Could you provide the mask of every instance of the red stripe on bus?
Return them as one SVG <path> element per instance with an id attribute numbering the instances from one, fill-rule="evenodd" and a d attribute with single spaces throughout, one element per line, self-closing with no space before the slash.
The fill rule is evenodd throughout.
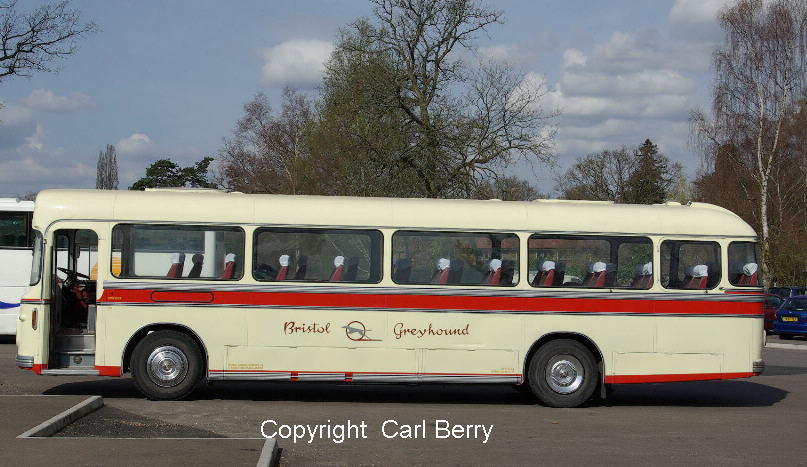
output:
<path id="1" fill-rule="evenodd" d="M 122 374 L 120 366 L 95 366 L 95 369 L 99 371 L 99 376 L 114 376 L 118 377 Z"/>
<path id="2" fill-rule="evenodd" d="M 746 378 L 758 375 L 760 373 L 748 372 L 737 372 L 735 373 L 711 373 L 689 374 L 665 374 L 643 375 L 613 375 L 605 377 L 605 384 L 622 384 L 645 383 L 680 382 L 690 381 L 713 380 Z"/>
<path id="3" fill-rule="evenodd" d="M 265 292 L 215 291 L 209 304 L 216 305 L 278 306 L 305 307 L 387 308 L 394 309 L 493 311 L 519 311 L 532 312 L 549 311 L 654 314 L 708 314 L 763 315 L 761 303 L 755 302 L 639 299 L 564 298 L 550 297 L 506 297 L 447 295 L 386 294 L 312 293 Z M 156 303 L 152 298 L 152 290 L 106 289 L 99 303 Z M 181 304 L 184 300 L 179 299 L 176 303 Z M 158 303 L 167 303 L 161 299 Z"/>

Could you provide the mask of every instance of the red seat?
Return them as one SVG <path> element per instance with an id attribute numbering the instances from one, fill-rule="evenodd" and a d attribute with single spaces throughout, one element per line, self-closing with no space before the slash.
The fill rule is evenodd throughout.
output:
<path id="1" fill-rule="evenodd" d="M 280 265 L 280 267 L 276 276 L 276 280 L 281 281 L 286 280 L 287 278 L 289 266 L 289 255 L 284 255 L 280 256 L 278 260 Z"/>
<path id="2" fill-rule="evenodd" d="M 228 253 L 225 257 L 225 264 L 224 269 L 219 279 L 225 280 L 229 280 L 233 279 L 235 270 L 236 260 L 236 255 L 233 253 Z"/>
<path id="3" fill-rule="evenodd" d="M 533 280 L 532 286 L 557 286 L 562 285 L 565 273 L 565 271 L 563 263 L 557 263 L 553 261 L 547 260 L 540 263 L 540 270 Z"/>
<path id="4" fill-rule="evenodd" d="M 334 269 L 330 277 L 329 282 L 337 282 L 342 280 L 342 276 L 344 272 L 344 256 L 339 255 L 334 258 Z"/>
<path id="5" fill-rule="evenodd" d="M 708 282 L 708 266 L 701 264 L 702 265 L 697 265 L 687 268 L 687 274 L 684 280 L 683 288 L 688 289 L 706 289 Z"/>
<path id="6" fill-rule="evenodd" d="M 737 285 L 742 285 L 755 286 L 759 285 L 758 274 L 758 263 L 748 263 L 743 266 L 743 272 L 738 276 L 737 281 Z"/>
<path id="7" fill-rule="evenodd" d="M 500 285 L 501 278 L 502 274 L 502 261 L 499 259 L 492 259 L 489 264 L 488 271 L 485 281 L 485 285 Z"/>
<path id="8" fill-rule="evenodd" d="M 166 275 L 166 278 L 180 278 L 184 269 L 185 255 L 184 253 L 176 253 L 171 255 L 171 265 Z"/>
<path id="9" fill-rule="evenodd" d="M 605 287 L 606 284 L 607 264 L 604 262 L 599 261 L 587 264 L 587 274 L 583 281 L 582 285 L 585 287 Z"/>
<path id="10" fill-rule="evenodd" d="M 652 266 L 652 261 L 647 263 L 634 266 L 634 276 L 630 287 L 638 289 L 647 289 L 651 287 L 653 281 Z"/>
<path id="11" fill-rule="evenodd" d="M 436 268 L 437 268 L 432 278 L 432 284 L 439 284 L 443 285 L 448 283 L 450 271 L 450 266 L 451 262 L 446 258 L 441 258 L 437 261 Z"/>

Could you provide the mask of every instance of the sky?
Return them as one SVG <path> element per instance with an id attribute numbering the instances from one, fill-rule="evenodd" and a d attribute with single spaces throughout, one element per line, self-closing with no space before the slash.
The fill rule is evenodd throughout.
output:
<path id="1" fill-rule="evenodd" d="M 237 1 L 181 0 L 158 2 L 72 0 L 71 6 L 81 11 L 82 19 L 98 23 L 100 31 L 82 40 L 77 53 L 57 63 L 59 72 L 4 79 L 0 84 L 0 196 L 13 196 L 55 187 L 94 188 L 97 156 L 107 143 L 116 145 L 121 189 L 130 186 L 153 160 L 168 158 L 184 166 L 215 154 L 242 114 L 243 105 L 259 92 L 265 93 L 277 109 L 283 87 L 290 86 L 314 95 L 338 30 L 358 18 L 372 16 L 371 4 L 363 0 Z M 510 170 L 533 183 L 540 192 L 553 194 L 557 177 L 579 157 L 605 149 L 637 146 L 648 138 L 659 145 L 661 153 L 683 164 L 688 175 L 693 177 L 701 167 L 700 153 L 690 145 L 688 115 L 693 108 L 709 109 L 713 74 L 710 56 L 723 37 L 714 17 L 727 0 L 616 0 L 599 2 L 576 0 L 497 0 L 486 4 L 503 11 L 505 22 L 477 36 L 475 56 L 508 62 L 532 83 L 542 82 L 547 90 L 542 106 L 562 112 L 554 122 L 556 165 L 518 166 Z M 43 2 L 19 2 L 19 10 L 30 9 Z"/>

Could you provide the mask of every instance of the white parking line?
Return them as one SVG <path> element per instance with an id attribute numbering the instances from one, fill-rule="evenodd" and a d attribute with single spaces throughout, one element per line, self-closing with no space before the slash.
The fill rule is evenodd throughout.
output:
<path id="1" fill-rule="evenodd" d="M 807 350 L 807 345 L 791 344 L 768 343 L 765 346 L 765 348 L 788 349 L 803 350 Z"/>

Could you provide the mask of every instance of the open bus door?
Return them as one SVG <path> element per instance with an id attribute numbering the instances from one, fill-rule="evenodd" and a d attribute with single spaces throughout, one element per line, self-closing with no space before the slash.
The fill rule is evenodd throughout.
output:
<path id="1" fill-rule="evenodd" d="M 76 373 L 83 374 L 95 372 L 95 346 L 96 288 L 98 237 L 94 231 L 86 229 L 68 229 L 64 228 L 54 231 L 54 239 L 50 251 L 51 263 L 50 305 L 50 347 L 48 369 L 43 371 L 44 374 Z"/>

